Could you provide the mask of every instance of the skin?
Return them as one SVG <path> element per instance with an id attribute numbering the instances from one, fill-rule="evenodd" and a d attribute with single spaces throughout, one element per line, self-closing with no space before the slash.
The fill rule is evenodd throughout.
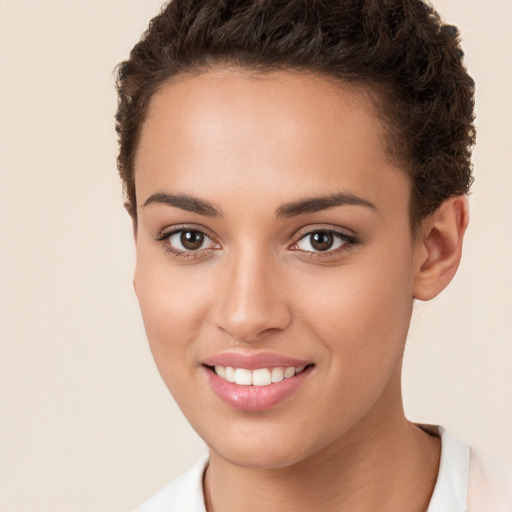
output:
<path id="1" fill-rule="evenodd" d="M 205 500 L 208 511 L 295 510 L 426 511 L 438 472 L 440 442 L 406 420 L 403 412 L 400 381 L 402 359 L 414 298 L 426 300 L 440 292 L 456 272 L 467 218 L 466 198 L 452 198 L 422 224 L 420 235 L 412 236 L 409 217 L 410 179 L 388 156 L 383 140 L 384 130 L 363 90 L 333 84 L 321 78 L 282 71 L 259 77 L 229 69 L 221 69 L 168 82 L 152 99 L 143 129 L 136 161 L 137 218 L 134 222 L 137 254 L 134 282 L 151 348 L 161 376 L 191 424 L 210 447 L 210 462 L 205 479 Z M 303 384 L 293 395 L 269 410 L 254 412 L 239 411 L 222 402 L 209 387 L 201 360 L 227 350 L 248 353 L 268 351 L 311 362 L 315 366 Z M 358 198 L 366 204 L 348 204 L 285 216 L 276 214 L 285 204 L 342 193 Z M 185 194 L 207 202 L 221 214 L 214 216 L 162 202 L 155 194 Z M 169 251 L 180 247 L 179 236 L 164 237 L 178 227 L 206 232 L 205 245 L 181 255 Z M 315 251 L 307 234 L 329 229 L 350 237 L 336 239 L 337 250 Z"/>

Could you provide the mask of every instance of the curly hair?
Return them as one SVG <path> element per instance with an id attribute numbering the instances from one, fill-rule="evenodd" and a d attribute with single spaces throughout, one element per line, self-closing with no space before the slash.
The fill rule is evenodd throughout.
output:
<path id="1" fill-rule="evenodd" d="M 210 0 L 173 0 L 151 21 L 147 30 L 132 50 L 128 59 L 119 64 L 117 70 L 118 107 L 116 117 L 116 128 L 119 139 L 118 167 L 123 183 L 128 209 L 136 217 L 136 199 L 134 179 L 134 163 L 142 126 L 153 94 L 174 76 L 206 72 L 217 67 L 232 66 L 264 74 L 279 70 L 294 70 L 321 75 L 340 82 L 361 84 L 370 91 L 377 114 L 385 120 L 388 152 L 412 180 L 411 217 L 413 226 L 430 214 L 446 199 L 467 193 L 472 183 L 471 149 L 475 142 L 474 113 L 474 84 L 465 67 L 457 28 L 443 23 L 436 11 L 422 0 Z"/>

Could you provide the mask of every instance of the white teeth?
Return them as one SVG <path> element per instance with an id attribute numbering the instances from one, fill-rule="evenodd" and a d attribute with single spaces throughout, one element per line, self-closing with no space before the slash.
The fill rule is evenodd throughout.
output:
<path id="1" fill-rule="evenodd" d="M 295 368 L 293 367 L 286 367 L 284 371 L 284 378 L 289 378 L 295 375 Z"/>
<path id="2" fill-rule="evenodd" d="M 285 379 L 290 378 L 303 371 L 306 366 L 294 367 L 285 367 L 262 368 L 251 370 L 242 368 L 224 367 L 217 364 L 214 368 L 216 374 L 227 381 L 240 385 L 251 386 L 249 385 L 260 386 L 264 386 L 279 382 Z"/>
<path id="3" fill-rule="evenodd" d="M 271 379 L 273 383 L 282 381 L 284 378 L 284 369 L 281 367 L 274 367 L 276 368 L 272 368 L 271 377 Z"/>
<path id="4" fill-rule="evenodd" d="M 237 368 L 235 371 L 235 383 L 241 385 L 251 385 L 252 383 L 252 373 L 250 370 L 241 368 Z"/>
<path id="5" fill-rule="evenodd" d="M 226 367 L 225 370 L 225 374 L 224 378 L 229 382 L 235 382 L 235 369 L 232 367 Z"/>
<path id="6" fill-rule="evenodd" d="M 255 386 L 262 386 L 271 384 L 272 382 L 270 370 L 265 368 L 257 369 L 252 372 L 252 384 Z"/>

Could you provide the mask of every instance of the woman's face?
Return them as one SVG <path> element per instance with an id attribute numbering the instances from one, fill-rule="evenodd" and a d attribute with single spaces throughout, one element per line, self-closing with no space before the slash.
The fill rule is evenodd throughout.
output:
<path id="1" fill-rule="evenodd" d="M 400 395 L 400 367 L 411 311 L 419 249 L 411 234 L 409 219 L 410 182 L 405 173 L 392 164 L 384 149 L 381 121 L 374 117 L 364 92 L 335 85 L 323 79 L 282 72 L 257 77 L 231 70 L 219 70 L 170 82 L 154 96 L 142 132 L 135 173 L 138 206 L 136 288 L 151 349 L 162 378 L 192 425 L 217 456 L 241 466 L 267 468 L 285 467 L 322 452 L 374 434 L 381 426 L 403 418 Z"/>

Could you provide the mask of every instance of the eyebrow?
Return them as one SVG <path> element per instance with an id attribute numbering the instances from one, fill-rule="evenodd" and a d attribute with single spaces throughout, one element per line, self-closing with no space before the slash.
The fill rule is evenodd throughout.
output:
<path id="1" fill-rule="evenodd" d="M 364 206 L 376 211 L 377 209 L 374 204 L 367 200 L 350 193 L 344 192 L 340 192 L 329 195 L 312 197 L 285 204 L 277 209 L 276 214 L 279 217 L 292 217 L 307 213 L 312 213 L 340 206 Z"/>
<path id="2" fill-rule="evenodd" d="M 281 217 L 288 218 L 308 213 L 312 213 L 340 206 L 362 206 L 367 207 L 373 210 L 377 210 L 376 206 L 369 201 L 350 193 L 344 192 L 340 192 L 331 195 L 310 197 L 281 205 L 276 211 L 276 216 Z M 205 216 L 214 217 L 223 217 L 222 211 L 211 203 L 207 201 L 185 194 L 155 193 L 146 200 L 143 206 L 155 203 L 168 205 Z"/>
<path id="3" fill-rule="evenodd" d="M 212 204 L 204 200 L 185 194 L 155 193 L 146 200 L 143 206 L 155 203 L 168 205 L 205 216 L 214 217 L 222 217 L 222 212 Z"/>

